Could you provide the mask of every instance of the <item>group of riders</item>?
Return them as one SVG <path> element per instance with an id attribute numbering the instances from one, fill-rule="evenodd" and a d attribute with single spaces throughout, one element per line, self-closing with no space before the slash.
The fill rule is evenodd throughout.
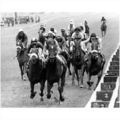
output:
<path id="1" fill-rule="evenodd" d="M 81 48 L 85 53 L 85 55 L 84 60 L 87 61 L 89 53 L 90 53 L 93 51 L 94 51 L 98 52 L 103 59 L 104 62 L 104 56 L 101 52 L 102 44 L 102 39 L 97 36 L 96 33 L 91 33 L 90 35 L 90 30 L 88 24 L 86 20 L 85 19 L 84 24 L 79 25 L 81 26 L 75 27 L 73 20 L 70 20 L 70 22 L 68 27 L 68 31 L 67 33 L 65 29 L 61 29 L 61 35 L 57 35 L 57 30 L 56 32 L 55 28 L 50 28 L 49 32 L 47 33 L 44 25 L 40 25 L 39 31 L 38 32 L 39 36 L 37 40 L 37 38 L 32 38 L 31 41 L 30 45 L 27 48 L 28 38 L 26 34 L 23 29 L 20 29 L 16 37 L 16 45 L 17 47 L 20 43 L 24 49 L 28 48 L 27 49 L 28 54 L 30 54 L 32 50 L 38 48 L 42 48 L 42 51 L 38 51 L 38 55 L 41 59 L 41 56 L 43 60 L 47 62 L 47 61 L 49 58 L 49 51 L 50 53 L 49 45 L 51 45 L 51 43 L 54 47 L 54 54 L 55 54 L 57 59 L 61 62 L 63 62 L 63 61 L 59 55 L 60 52 L 62 51 L 66 51 L 67 54 L 71 57 L 69 53 L 70 48 L 74 45 L 74 41 L 76 40 L 81 42 L 80 43 Z M 101 22 L 104 23 L 106 22 L 106 19 L 103 17 L 102 16 Z M 89 43 L 89 48 L 88 46 Z M 29 66 L 29 61 L 28 64 Z"/>

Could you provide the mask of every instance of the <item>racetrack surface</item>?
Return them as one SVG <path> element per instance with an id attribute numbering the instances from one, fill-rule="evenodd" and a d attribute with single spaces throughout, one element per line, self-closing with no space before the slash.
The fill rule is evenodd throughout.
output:
<path id="1" fill-rule="evenodd" d="M 46 89 L 45 87 L 45 92 L 44 101 L 42 102 L 40 101 L 39 90 L 39 85 L 38 83 L 35 87 L 36 92 L 37 90 L 37 94 L 33 100 L 30 99 L 30 88 L 29 81 L 22 81 L 20 76 L 20 72 L 18 64 L 16 57 L 15 59 L 16 53 L 15 38 L 18 32 L 19 28 L 23 28 L 25 32 L 28 36 L 29 41 L 30 41 L 32 37 L 38 37 L 38 29 L 40 25 L 39 23 L 35 24 L 35 23 L 32 24 L 28 23 L 30 24 L 21 25 L 17 25 L 13 27 L 5 27 L 1 29 L 1 103 L 2 107 L 85 107 L 92 94 L 93 90 L 88 90 L 87 87 L 87 83 L 86 85 L 87 78 L 85 74 L 84 81 L 84 88 L 80 88 L 77 84 L 76 80 L 75 82 L 76 82 L 74 86 L 72 86 L 71 75 L 70 77 L 67 73 L 66 78 L 66 83 L 64 91 L 65 101 L 59 105 L 58 100 L 58 95 L 57 86 L 55 83 L 53 90 L 52 98 L 49 101 L 46 97 Z M 103 14 L 93 13 L 46 13 L 41 15 L 41 19 L 42 23 L 46 23 L 47 31 L 50 27 L 54 27 L 60 34 L 60 29 L 63 28 L 67 29 L 67 27 L 69 23 L 69 19 L 73 19 L 76 26 L 78 25 L 86 19 L 88 22 L 89 27 L 90 25 L 90 32 L 94 32 L 98 34 L 97 35 L 101 37 L 100 28 L 101 23 L 100 22 L 101 18 Z M 117 16 L 113 15 L 104 14 L 105 18 L 107 19 L 107 24 L 108 28 L 107 30 L 107 34 L 103 40 L 103 47 L 102 52 L 105 54 L 106 60 L 105 68 L 111 55 L 115 49 L 119 41 L 119 20 Z M 97 81 L 96 77 L 92 77 L 92 81 Z"/>

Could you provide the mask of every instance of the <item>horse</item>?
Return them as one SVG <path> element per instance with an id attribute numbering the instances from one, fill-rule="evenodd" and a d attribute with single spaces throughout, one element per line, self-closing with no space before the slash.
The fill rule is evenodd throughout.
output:
<path id="1" fill-rule="evenodd" d="M 78 84 L 79 87 L 79 78 L 80 80 L 78 72 L 80 70 L 81 84 L 80 86 L 82 89 L 83 85 L 83 78 L 85 70 L 84 59 L 85 53 L 81 48 L 81 41 L 79 40 L 73 40 L 75 41 L 71 41 L 70 51 L 72 52 L 72 62 L 73 68 L 72 79 L 72 83 L 74 86 L 74 83 L 75 73 L 77 78 Z"/>
<path id="2" fill-rule="evenodd" d="M 90 90 L 91 88 L 91 87 L 93 83 L 92 81 L 91 83 L 91 76 L 93 76 L 97 75 L 98 77 L 97 83 L 95 89 L 94 87 L 94 91 L 98 85 L 103 73 L 103 70 L 105 62 L 100 54 L 100 53 L 97 52 L 99 51 L 93 50 L 88 54 L 88 59 L 85 64 L 86 64 L 85 68 L 87 75 L 88 79 L 87 83 L 89 87 Z"/>
<path id="3" fill-rule="evenodd" d="M 27 75 L 30 82 L 30 86 L 31 90 L 30 98 L 33 99 L 35 97 L 36 93 L 34 90 L 34 85 L 38 83 L 40 83 L 40 88 L 41 94 L 40 92 L 41 100 L 42 102 L 43 100 L 44 93 L 43 93 L 45 85 L 46 79 L 46 73 L 45 62 L 43 61 L 41 56 L 42 52 L 42 48 L 39 48 L 39 51 L 38 48 L 34 49 L 36 48 L 32 49 L 30 54 L 28 55 L 30 56 L 29 61 L 29 69 L 27 71 Z M 38 53 L 38 51 L 40 52 L 41 50 L 41 53 Z"/>
<path id="4" fill-rule="evenodd" d="M 107 28 L 106 22 L 103 22 L 101 25 L 101 32 L 103 38 L 106 34 Z"/>
<path id="5" fill-rule="evenodd" d="M 27 63 L 29 58 L 27 52 L 27 48 L 23 48 L 22 44 L 17 44 L 17 56 L 16 56 L 18 61 L 21 74 L 21 79 L 24 80 L 25 80 L 25 77 L 24 76 L 26 72 Z"/>
<path id="6" fill-rule="evenodd" d="M 57 55 L 55 51 L 55 45 L 49 45 L 48 51 L 49 49 L 49 54 L 48 59 L 46 65 L 46 71 L 47 87 L 47 98 L 50 99 L 51 97 L 51 90 L 53 86 L 54 83 L 57 83 L 58 84 L 59 98 L 59 104 L 61 100 L 62 103 L 65 99 L 63 95 L 63 93 L 65 82 L 65 78 L 67 67 L 66 59 L 64 55 L 63 54 L 62 52 L 60 56 L 61 58 L 64 62 L 65 63 L 61 63 L 61 61 L 56 57 Z"/>
<path id="7" fill-rule="evenodd" d="M 88 25 L 86 23 L 85 25 L 85 32 L 87 37 L 89 37 L 90 34 L 90 30 Z"/>

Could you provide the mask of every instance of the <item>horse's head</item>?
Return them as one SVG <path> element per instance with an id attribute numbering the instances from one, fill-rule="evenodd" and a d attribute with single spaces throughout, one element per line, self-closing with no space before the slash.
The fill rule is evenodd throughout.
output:
<path id="1" fill-rule="evenodd" d="M 98 51 L 94 50 L 91 52 L 91 58 L 93 61 L 97 61 L 99 57 Z"/>
<path id="2" fill-rule="evenodd" d="M 32 64 L 36 64 L 36 63 L 38 60 L 38 55 L 36 53 L 33 53 L 29 54 L 30 59 L 29 57 L 29 59 Z"/>
<path id="3" fill-rule="evenodd" d="M 56 53 L 56 48 L 55 47 L 57 46 L 53 45 L 50 45 L 49 48 L 49 58 L 50 62 L 54 62 L 54 60 L 56 59 L 57 51 Z"/>
<path id="4" fill-rule="evenodd" d="M 32 48 L 30 51 L 29 57 L 31 58 L 29 58 L 32 63 L 35 64 L 37 61 L 42 59 L 41 54 L 42 56 L 42 49 L 41 48 L 37 49 L 39 48 Z"/>
<path id="5" fill-rule="evenodd" d="M 70 44 L 70 51 L 77 57 L 79 57 L 81 53 L 81 48 L 80 41 L 78 40 L 74 40 L 76 41 L 72 41 Z"/>
<path id="6" fill-rule="evenodd" d="M 16 50 L 17 48 L 17 55 L 20 55 L 23 51 L 23 47 L 21 45 L 17 45 Z"/>
<path id="7" fill-rule="evenodd" d="M 72 53 L 74 51 L 75 47 L 75 42 L 74 41 L 70 41 L 70 45 L 69 43 L 70 47 L 70 53 Z"/>

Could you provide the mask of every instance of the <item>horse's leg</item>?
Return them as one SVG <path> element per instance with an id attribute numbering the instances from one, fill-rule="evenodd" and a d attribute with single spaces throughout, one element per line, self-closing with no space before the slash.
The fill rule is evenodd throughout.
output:
<path id="1" fill-rule="evenodd" d="M 45 85 L 45 80 L 42 80 L 40 83 L 41 87 L 40 85 L 40 91 L 41 91 L 40 95 L 41 97 L 41 101 L 43 101 L 43 99 L 44 93 L 43 93 Z"/>
<path id="2" fill-rule="evenodd" d="M 68 65 L 68 69 L 69 75 L 71 75 L 70 64 L 70 60 L 67 65 Z"/>
<path id="3" fill-rule="evenodd" d="M 104 37 L 106 34 L 106 29 L 104 32 Z"/>
<path id="4" fill-rule="evenodd" d="M 103 36 L 103 31 L 101 30 L 102 38 Z"/>
<path id="5" fill-rule="evenodd" d="M 103 71 L 100 71 L 98 74 L 98 80 L 94 89 L 94 91 L 97 87 L 99 83 L 102 76 Z"/>
<path id="6" fill-rule="evenodd" d="M 48 80 L 47 83 L 47 98 L 50 99 L 51 97 L 51 89 L 53 85 L 53 83 L 50 83 Z"/>
<path id="7" fill-rule="evenodd" d="M 80 75 L 81 79 L 81 83 L 80 88 L 81 88 L 85 87 L 83 85 L 83 78 L 85 70 L 85 67 L 83 65 L 81 68 L 81 74 Z"/>
<path id="8" fill-rule="evenodd" d="M 88 83 L 87 81 L 88 87 L 89 91 L 91 88 L 91 84 L 90 79 L 91 81 L 91 76 L 89 72 L 88 73 L 87 75 L 88 79 Z"/>
<path id="9" fill-rule="evenodd" d="M 75 68 L 76 78 L 77 76 L 78 85 L 79 87 L 79 77 L 78 70 L 79 69 Z"/>
<path id="10" fill-rule="evenodd" d="M 59 82 L 58 83 L 58 89 L 60 97 L 59 98 L 59 104 L 60 102 L 60 101 L 64 101 L 64 99 L 63 95 L 62 95 L 65 82 L 65 78 L 60 78 Z"/>
<path id="11" fill-rule="evenodd" d="M 23 69 L 23 80 L 25 81 L 26 80 L 25 76 L 26 70 L 26 64 L 24 62 Z"/>
<path id="12" fill-rule="evenodd" d="M 30 82 L 31 89 L 31 93 L 30 98 L 33 99 L 35 97 L 36 93 L 35 91 L 34 93 L 34 83 Z"/>
<path id="13" fill-rule="evenodd" d="M 23 81 L 23 71 L 22 66 L 23 65 L 19 64 L 21 74 L 21 78 Z"/>
<path id="14" fill-rule="evenodd" d="M 76 66 L 72 65 L 72 69 L 73 67 L 72 72 L 72 85 L 76 84 L 74 83 L 75 73 L 75 67 Z"/>

